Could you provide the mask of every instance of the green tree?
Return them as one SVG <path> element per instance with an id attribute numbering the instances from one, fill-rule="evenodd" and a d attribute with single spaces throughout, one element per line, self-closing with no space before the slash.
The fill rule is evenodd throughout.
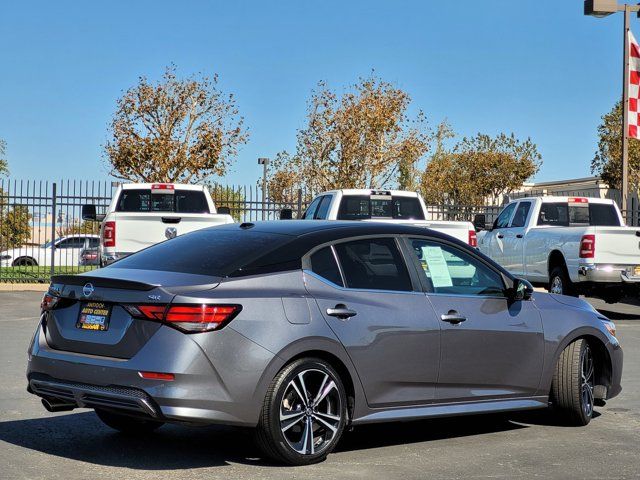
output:
<path id="1" fill-rule="evenodd" d="M 0 251 L 21 246 L 30 239 L 31 231 L 30 225 L 31 217 L 27 206 L 21 205 L 10 206 L 3 203 L 2 191 L 0 193 Z"/>
<path id="2" fill-rule="evenodd" d="M 340 188 L 371 188 L 382 187 L 392 183 L 398 183 L 405 188 L 412 188 L 416 178 L 416 165 L 428 150 L 428 136 L 425 118 L 421 111 L 413 118 L 406 113 L 411 101 L 408 94 L 394 85 L 373 76 L 362 78 L 341 95 L 330 89 L 322 81 L 312 93 L 308 106 L 306 126 L 298 131 L 296 151 L 293 155 L 283 152 L 274 160 L 268 182 L 268 189 L 271 200 L 284 202 L 291 201 L 289 197 L 298 187 L 310 193 Z"/>
<path id="3" fill-rule="evenodd" d="M 224 175 L 236 156 L 240 146 L 246 143 L 248 135 L 243 126 L 243 119 L 239 115 L 233 95 L 224 94 L 218 87 L 218 77 L 194 76 L 182 80 L 176 76 L 176 70 L 174 66 L 167 68 L 161 81 L 152 84 L 144 76 L 118 100 L 117 108 L 110 126 L 110 139 L 104 147 L 105 156 L 114 177 L 131 181 L 152 182 L 197 182 L 218 175 Z"/>
<path id="4" fill-rule="evenodd" d="M 211 182 L 206 184 L 217 208 L 226 207 L 230 209 L 230 214 L 237 223 L 241 221 L 246 210 L 245 197 L 243 191 L 239 189 L 235 189 L 230 186 L 225 186 Z"/>
<path id="5" fill-rule="evenodd" d="M 597 150 L 591 164 L 591 172 L 597 174 L 611 187 L 621 189 L 621 183 L 622 133 L 623 113 L 622 102 L 618 101 L 610 111 L 602 117 L 602 122 L 598 128 L 599 141 Z M 640 141 L 633 139 L 629 139 L 629 188 L 640 192 Z"/>
<path id="6" fill-rule="evenodd" d="M 529 138 L 521 142 L 513 135 L 498 134 L 495 138 L 481 133 L 469 138 L 463 138 L 451 151 L 444 148 L 444 140 L 453 136 L 447 124 L 441 124 L 435 137 L 436 146 L 435 151 L 427 165 L 421 179 L 421 190 L 427 202 L 438 204 L 473 205 L 483 204 L 488 196 L 495 198 L 502 194 L 508 194 L 519 187 L 539 170 L 542 160 L 536 146 Z"/>
<path id="7" fill-rule="evenodd" d="M 69 235 L 82 234 L 99 234 L 100 225 L 98 222 L 90 221 L 83 221 L 76 220 L 57 227 L 56 232 L 57 237 L 61 237 Z"/>
<path id="8" fill-rule="evenodd" d="M 9 172 L 8 167 L 8 163 L 5 157 L 6 149 L 6 143 L 4 140 L 0 139 L 0 175 L 8 175 Z"/>

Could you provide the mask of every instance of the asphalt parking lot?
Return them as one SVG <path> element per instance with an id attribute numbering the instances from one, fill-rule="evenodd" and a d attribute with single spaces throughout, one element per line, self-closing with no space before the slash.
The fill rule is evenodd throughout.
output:
<path id="1" fill-rule="evenodd" d="M 558 425 L 547 412 L 457 418 L 361 427 L 345 435 L 336 452 L 324 463 L 308 467 L 281 467 L 262 460 L 253 446 L 248 432 L 232 428 L 165 426 L 154 435 L 145 439 L 125 437 L 103 426 L 92 411 L 84 410 L 55 414 L 45 412 L 38 399 L 25 391 L 26 349 L 36 323 L 41 292 L 0 292 L 0 479 L 149 479 L 153 478 L 174 479 L 226 479 L 347 478 L 351 479 L 498 478 L 640 478 L 640 306 L 628 304 L 610 306 L 594 301 L 618 325 L 618 334 L 625 353 L 622 394 L 597 410 L 597 415 L 587 427 L 575 428 Z"/>

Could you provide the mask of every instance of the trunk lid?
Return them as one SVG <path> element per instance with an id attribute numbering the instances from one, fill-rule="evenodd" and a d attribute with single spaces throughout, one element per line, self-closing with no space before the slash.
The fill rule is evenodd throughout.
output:
<path id="1" fill-rule="evenodd" d="M 159 271 L 105 268 L 87 274 L 53 276 L 50 292 L 61 298 L 55 309 L 46 312 L 43 324 L 48 345 L 54 349 L 78 353 L 125 359 L 132 358 L 163 325 L 159 322 L 147 320 L 134 319 L 122 305 L 127 304 L 139 305 L 158 304 L 169 304 L 178 293 L 215 289 L 220 283 L 219 277 Z M 100 312 L 107 311 L 107 328 L 103 330 L 79 328 L 81 314 Z"/>

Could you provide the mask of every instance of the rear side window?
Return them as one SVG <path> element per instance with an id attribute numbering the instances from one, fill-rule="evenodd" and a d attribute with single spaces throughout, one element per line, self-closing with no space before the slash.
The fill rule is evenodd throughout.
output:
<path id="1" fill-rule="evenodd" d="M 417 197 L 402 197 L 380 196 L 356 195 L 346 195 L 342 197 L 338 213 L 338 220 L 362 220 L 374 218 L 383 218 L 424 220 L 424 213 L 422 207 Z"/>
<path id="2" fill-rule="evenodd" d="M 542 203 L 539 214 L 537 224 L 540 225 L 569 226 L 569 218 L 568 203 Z"/>
<path id="3" fill-rule="evenodd" d="M 325 247 L 312 254 L 310 258 L 311 268 L 312 271 L 321 277 L 339 286 L 343 286 L 341 275 L 332 250 L 330 247 Z"/>
<path id="4" fill-rule="evenodd" d="M 412 291 L 412 286 L 408 271 L 403 258 L 393 238 L 381 238 L 379 239 L 368 239 L 336 244 L 335 248 L 344 274 L 347 288 L 401 291 Z"/>
<path id="5" fill-rule="evenodd" d="M 226 276 L 258 259 L 266 254 L 290 241 L 291 236 L 262 232 L 253 232 L 249 230 L 223 230 L 219 227 L 211 227 L 207 229 L 195 231 L 155 245 L 124 258 L 105 268 L 123 268 L 132 269 L 176 272 L 212 276 Z"/>
<path id="6" fill-rule="evenodd" d="M 122 190 L 116 206 L 116 212 L 162 212 L 185 213 L 210 213 L 204 192 L 202 191 L 184 190 L 176 189 L 174 193 L 166 194 L 152 193 L 150 189 L 129 189 Z"/>
<path id="7" fill-rule="evenodd" d="M 601 204 L 589 203 L 590 225 L 595 226 L 621 226 L 620 219 L 614 206 L 610 204 Z"/>

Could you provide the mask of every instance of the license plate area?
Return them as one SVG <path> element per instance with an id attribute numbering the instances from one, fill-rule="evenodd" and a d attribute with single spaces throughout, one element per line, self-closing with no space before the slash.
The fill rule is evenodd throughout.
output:
<path id="1" fill-rule="evenodd" d="M 81 304 L 79 315 L 76 324 L 76 328 L 95 331 L 104 331 L 108 330 L 111 311 L 111 305 L 101 302 L 89 302 Z"/>

